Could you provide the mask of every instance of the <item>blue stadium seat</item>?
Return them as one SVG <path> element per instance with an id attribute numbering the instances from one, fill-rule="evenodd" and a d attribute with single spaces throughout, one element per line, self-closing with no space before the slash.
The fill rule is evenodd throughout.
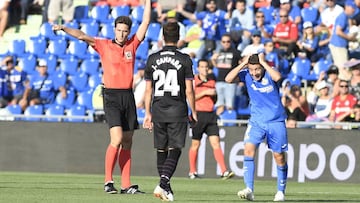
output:
<path id="1" fill-rule="evenodd" d="M 313 26 L 316 26 L 318 22 L 319 13 L 317 8 L 315 8 L 311 6 L 310 7 L 304 8 L 301 9 L 301 13 L 302 21 L 304 22 L 308 21 L 312 22 Z"/>
<path id="2" fill-rule="evenodd" d="M 71 55 L 79 59 L 83 59 L 86 58 L 86 54 L 88 45 L 86 42 L 79 40 L 73 40 L 75 41 L 70 41 L 69 44 L 67 51 L 67 54 Z"/>
<path id="3" fill-rule="evenodd" d="M 68 45 L 66 40 L 62 38 L 58 38 L 60 39 L 50 40 L 49 43 L 47 51 L 48 54 L 52 54 L 58 57 L 63 57 L 65 55 L 66 51 Z"/>
<path id="4" fill-rule="evenodd" d="M 157 42 L 159 38 L 161 27 L 162 26 L 158 23 L 150 23 L 150 24 L 146 33 L 145 38 L 147 40 L 151 42 Z"/>
<path id="5" fill-rule="evenodd" d="M 60 36 L 56 35 L 52 28 L 52 25 L 50 23 L 47 22 L 43 23 L 40 27 L 40 33 L 38 37 L 40 37 L 44 38 L 48 40 L 53 40 L 63 38 Z"/>
<path id="6" fill-rule="evenodd" d="M 250 116 L 250 106 L 245 107 L 247 108 L 237 108 L 237 114 L 240 116 Z"/>
<path id="7" fill-rule="evenodd" d="M 72 87 L 78 92 L 82 92 L 88 89 L 88 75 L 85 73 L 78 73 L 80 74 L 76 74 L 69 77 L 70 85 Z"/>
<path id="8" fill-rule="evenodd" d="M 305 58 L 304 59 L 300 58 L 296 57 L 298 58 L 295 58 L 294 63 L 292 64 L 290 72 L 298 76 L 302 79 L 306 78 L 309 75 L 311 67 L 311 61 L 309 59 Z"/>
<path id="9" fill-rule="evenodd" d="M 94 91 L 90 90 L 88 91 L 84 91 L 78 94 L 77 98 L 76 99 L 76 104 L 81 105 L 79 106 L 84 106 L 86 110 L 93 110 L 92 100 L 93 92 Z"/>
<path id="10" fill-rule="evenodd" d="M 138 6 L 137 6 L 132 9 L 131 16 L 132 17 L 134 22 L 141 23 L 142 21 L 143 14 L 144 10 L 144 6 L 142 5 Z"/>
<path id="11" fill-rule="evenodd" d="M 111 22 L 111 19 L 109 19 L 110 10 L 110 6 L 108 5 L 97 5 L 92 8 L 90 12 L 90 15 L 92 19 L 99 23 L 107 23 Z"/>
<path id="12" fill-rule="evenodd" d="M 15 104 L 13 105 L 9 105 L 5 107 L 10 113 L 11 111 L 11 114 L 16 115 L 20 115 L 22 114 L 22 110 L 20 106 L 21 105 Z M 15 118 L 15 120 L 22 120 L 19 118 Z"/>
<path id="13" fill-rule="evenodd" d="M 45 114 L 47 117 L 43 119 L 43 121 L 54 122 L 61 122 L 62 120 L 62 118 L 50 117 L 53 116 L 64 116 L 64 107 L 60 105 L 54 104 L 52 105 L 51 105 L 45 110 Z"/>
<path id="14" fill-rule="evenodd" d="M 100 32 L 100 37 L 103 37 L 109 39 L 114 39 L 115 37 L 114 29 L 113 24 L 109 23 L 105 24 L 101 27 Z"/>
<path id="15" fill-rule="evenodd" d="M 315 63 L 311 72 L 310 75 L 305 78 L 306 80 L 315 81 L 319 78 L 321 72 L 326 72 L 329 68 L 332 63 L 332 62 L 323 58 L 320 59 L 320 60 Z"/>
<path id="16" fill-rule="evenodd" d="M 113 7 L 110 14 L 113 19 L 115 19 L 119 16 L 128 16 L 130 15 L 130 11 L 131 9 L 129 5 L 120 5 L 122 6 L 117 6 Z"/>
<path id="17" fill-rule="evenodd" d="M 71 118 L 71 116 L 86 116 L 86 110 L 84 106 L 77 105 L 73 105 L 68 109 L 66 111 L 66 116 L 69 118 L 65 118 L 64 121 L 67 122 L 84 122 L 85 120 L 81 118 Z"/>
<path id="18" fill-rule="evenodd" d="M 59 89 L 60 86 L 64 87 L 67 81 L 67 76 L 64 72 L 60 71 L 56 71 L 51 74 L 52 78 L 54 81 L 54 83 L 55 89 Z"/>
<path id="19" fill-rule="evenodd" d="M 81 71 L 89 75 L 99 74 L 99 67 L 100 63 L 99 59 L 91 58 L 90 59 L 86 59 L 81 62 L 80 67 L 80 71 Z"/>
<path id="20" fill-rule="evenodd" d="M 96 52 L 92 46 L 88 46 L 87 53 L 87 58 L 99 59 L 100 58 L 98 53 Z"/>
<path id="21" fill-rule="evenodd" d="M 70 89 L 68 89 L 67 92 L 67 96 L 68 97 L 64 98 L 61 97 L 61 93 L 58 93 L 55 100 L 55 103 L 62 106 L 66 108 L 70 108 L 74 103 L 75 99 L 75 94 L 74 90 Z"/>
<path id="22" fill-rule="evenodd" d="M 60 64 L 60 70 L 68 75 L 73 75 L 77 74 L 78 62 L 78 61 L 75 57 L 71 57 L 69 58 L 63 59 Z"/>
<path id="23" fill-rule="evenodd" d="M 81 31 L 82 31 L 88 35 L 94 37 L 98 36 L 99 31 L 100 27 L 98 23 L 95 21 L 93 22 L 91 22 L 82 24 L 81 29 L 80 27 Z"/>
<path id="24" fill-rule="evenodd" d="M 43 115 L 43 106 L 41 105 L 31 105 L 33 106 L 29 106 L 25 109 L 24 114 L 25 116 L 29 116 L 27 117 L 26 117 L 22 120 L 29 121 L 41 121 L 41 118 L 39 117 L 30 117 L 33 116 L 38 116 Z"/>
<path id="25" fill-rule="evenodd" d="M 47 46 L 47 42 L 44 38 L 30 37 L 30 39 L 26 45 L 27 50 L 27 54 L 28 53 L 38 56 L 37 57 L 43 56 L 45 53 Z"/>
<path id="26" fill-rule="evenodd" d="M 221 115 L 220 113 L 219 118 L 222 120 L 236 120 L 237 118 L 237 112 L 234 110 L 225 110 Z M 223 126 L 236 126 L 236 123 L 231 123 L 223 122 Z"/>
<path id="27" fill-rule="evenodd" d="M 138 30 L 139 24 L 138 22 L 133 22 L 132 25 L 131 30 L 129 36 L 129 38 L 133 36 L 136 32 Z"/>
<path id="28" fill-rule="evenodd" d="M 290 85 L 294 85 L 301 86 L 301 77 L 297 75 L 291 73 L 291 75 L 290 73 L 287 77 L 288 81 L 289 79 Z"/>
<path id="29" fill-rule="evenodd" d="M 63 31 L 61 30 L 59 31 L 57 31 L 56 34 L 62 38 L 66 39 L 67 40 L 79 40 L 75 38 L 76 37 L 71 36 Z M 68 22 L 63 25 L 70 28 L 78 29 L 79 27 L 79 25 L 77 21 L 70 21 L 72 22 Z"/>
<path id="30" fill-rule="evenodd" d="M 74 12 L 74 18 L 72 18 L 78 22 L 80 22 L 82 20 L 88 19 L 89 17 L 89 6 L 87 5 L 79 5 L 75 7 Z"/>
<path id="31" fill-rule="evenodd" d="M 148 56 L 149 46 L 149 42 L 144 40 L 145 41 L 141 42 L 136 52 L 136 58 L 139 59 L 146 60 Z"/>
<path id="32" fill-rule="evenodd" d="M 101 84 L 102 75 L 100 74 L 93 74 L 95 75 L 90 75 L 89 79 L 88 80 L 88 85 L 90 89 L 94 89 L 100 84 Z"/>
<path id="33" fill-rule="evenodd" d="M 18 66 L 25 72 L 30 75 L 36 73 L 36 69 L 35 69 L 37 64 L 37 60 L 35 56 L 30 54 L 31 55 L 24 56 L 17 59 L 19 59 Z"/>
<path id="34" fill-rule="evenodd" d="M 11 55 L 20 56 L 24 55 L 25 53 L 26 44 L 25 40 L 21 39 L 16 39 L 12 40 L 9 44 L 9 46 L 8 50 Z"/>

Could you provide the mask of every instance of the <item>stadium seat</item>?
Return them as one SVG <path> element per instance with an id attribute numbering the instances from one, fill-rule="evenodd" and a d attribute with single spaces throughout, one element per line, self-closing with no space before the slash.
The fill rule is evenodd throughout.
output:
<path id="1" fill-rule="evenodd" d="M 289 79 L 290 85 L 294 85 L 301 86 L 301 77 L 297 75 L 291 73 L 291 75 L 290 73 L 287 77 L 288 81 Z"/>
<path id="2" fill-rule="evenodd" d="M 90 15 L 92 19 L 99 23 L 108 23 L 112 21 L 109 18 L 110 10 L 110 6 L 108 5 L 97 5 L 93 7 L 90 12 Z"/>
<path id="3" fill-rule="evenodd" d="M 24 55 L 25 53 L 26 44 L 25 40 L 21 39 L 16 39 L 12 40 L 9 44 L 9 46 L 8 50 L 11 55 L 20 56 Z"/>
<path id="4" fill-rule="evenodd" d="M 61 30 L 57 31 L 56 30 L 56 34 L 67 40 L 79 40 L 75 38 L 76 37 L 71 36 L 63 31 Z M 70 28 L 78 29 L 79 27 L 79 25 L 77 21 L 70 21 L 72 22 L 68 22 L 63 25 Z"/>
<path id="5" fill-rule="evenodd" d="M 59 58 L 63 57 L 65 55 L 66 51 L 68 45 L 66 40 L 62 38 L 59 39 L 51 40 L 50 39 L 47 51 L 48 54 L 52 54 L 58 57 Z"/>
<path id="6" fill-rule="evenodd" d="M 149 42 L 144 40 L 145 41 L 141 42 L 136 52 L 136 58 L 139 59 L 146 60 L 148 56 L 149 46 Z"/>
<path id="7" fill-rule="evenodd" d="M 76 99 L 76 104 L 81 105 L 79 106 L 84 106 L 86 110 L 93 110 L 92 100 L 93 92 L 92 90 L 87 90 L 89 91 L 84 91 L 78 94 L 77 98 Z"/>
<path id="8" fill-rule="evenodd" d="M 61 122 L 62 120 L 62 118 L 50 117 L 53 116 L 64 116 L 64 108 L 63 106 L 54 104 L 55 105 L 51 105 L 45 110 L 45 114 L 46 116 L 43 120 L 43 121 L 52 122 Z"/>
<path id="9" fill-rule="evenodd" d="M 54 40 L 62 38 L 61 36 L 56 35 L 52 28 L 52 25 L 50 23 L 46 22 L 44 23 L 40 26 L 40 33 L 38 37 L 42 37 L 48 40 Z"/>
<path id="10" fill-rule="evenodd" d="M 56 89 L 60 89 L 58 88 L 62 86 L 64 87 L 67 81 L 67 76 L 64 72 L 60 71 L 56 71 L 51 74 L 52 78 L 54 81 L 55 90 Z"/>
<path id="11" fill-rule="evenodd" d="M 321 58 L 320 60 L 315 63 L 312 70 L 309 75 L 305 78 L 306 80 L 315 81 L 319 78 L 321 72 L 326 72 L 329 68 L 331 64 L 331 61 Z"/>
<path id="12" fill-rule="evenodd" d="M 236 120 L 237 118 L 237 112 L 234 110 L 226 110 L 221 114 L 219 116 L 220 120 Z M 222 125 L 225 126 L 236 126 L 236 123 L 234 123 L 222 122 Z"/>
<path id="13" fill-rule="evenodd" d="M 138 30 L 139 24 L 140 23 L 134 22 L 133 21 L 129 36 L 129 38 L 133 36 L 136 32 Z"/>
<path id="14" fill-rule="evenodd" d="M 86 42 L 79 40 L 73 40 L 75 41 L 70 41 L 69 44 L 67 51 L 67 55 L 68 54 L 75 57 L 79 59 L 83 59 L 86 58 L 86 54 L 88 45 Z"/>
<path id="15" fill-rule="evenodd" d="M 294 63 L 292 64 L 290 72 L 298 76 L 302 79 L 306 78 L 309 75 L 311 67 L 311 63 L 309 59 L 305 58 L 304 59 L 300 58 L 296 57 L 298 58 L 295 58 Z"/>
<path id="16" fill-rule="evenodd" d="M 77 105 L 73 105 L 68 109 L 66 111 L 66 116 L 68 117 L 63 120 L 66 122 L 83 122 L 86 121 L 82 118 L 76 118 L 71 116 L 86 116 L 86 111 L 84 106 Z"/>
<path id="17" fill-rule="evenodd" d="M 29 121 L 41 121 L 41 118 L 40 117 L 36 117 L 37 116 L 43 115 L 43 106 L 41 105 L 31 105 L 33 106 L 29 106 L 25 109 L 24 114 L 26 117 L 22 120 Z M 36 116 L 34 117 L 31 116 Z"/>
<path id="18" fill-rule="evenodd" d="M 11 112 L 12 115 L 20 115 L 22 114 L 22 110 L 20 106 L 21 105 L 16 104 L 14 105 L 9 105 L 5 107 L 9 112 Z M 13 120 L 21 120 L 20 118 L 16 118 Z"/>
<path id="19" fill-rule="evenodd" d="M 120 6 L 117 6 L 113 7 L 110 14 L 112 19 L 116 19 L 119 16 L 128 16 L 130 15 L 130 11 L 131 9 L 129 5 L 124 5 Z"/>
<path id="20" fill-rule="evenodd" d="M 318 22 L 319 13 L 317 8 L 315 8 L 311 6 L 310 7 L 304 8 L 301 9 L 301 13 L 302 21 L 304 22 L 308 21 L 312 22 L 313 26 L 316 26 Z"/>
<path id="21" fill-rule="evenodd" d="M 146 33 L 145 38 L 147 40 L 151 42 L 157 42 L 159 38 L 161 27 L 162 26 L 158 23 L 150 23 L 150 24 Z"/>
<path id="22" fill-rule="evenodd" d="M 85 73 L 89 75 L 99 74 L 99 67 L 100 63 L 99 59 L 89 58 L 91 59 L 86 59 L 81 62 L 80 67 L 80 71 Z"/>
<path id="23" fill-rule="evenodd" d="M 142 22 L 142 19 L 144 10 L 144 6 L 142 5 L 138 6 L 137 6 L 132 9 L 131 16 L 135 22 L 140 23 Z"/>
<path id="24" fill-rule="evenodd" d="M 71 75 L 69 78 L 71 88 L 72 86 L 78 93 L 81 92 L 82 92 L 88 89 L 88 75 L 85 73 L 77 73 L 79 74 Z"/>
<path id="25" fill-rule="evenodd" d="M 114 28 L 112 23 L 108 23 L 106 24 L 105 24 L 101 27 L 100 32 L 100 37 L 103 37 L 109 39 L 114 39 L 115 37 Z"/>
<path id="26" fill-rule="evenodd" d="M 55 103 L 62 106 L 66 108 L 70 108 L 74 103 L 75 99 L 75 94 L 74 90 L 70 89 L 68 89 L 67 92 L 67 96 L 66 98 L 62 98 L 61 93 L 58 93 L 55 100 Z"/>
<path id="27" fill-rule="evenodd" d="M 34 55 L 38 57 L 40 57 L 44 55 L 47 47 L 47 42 L 44 38 L 30 37 L 30 39 L 26 45 L 27 53 L 33 54 Z"/>
<path id="28" fill-rule="evenodd" d="M 88 46 L 87 53 L 87 58 L 99 59 L 99 55 L 94 49 L 92 46 Z"/>
<path id="29" fill-rule="evenodd" d="M 90 77 L 88 79 L 88 85 L 90 89 L 95 89 L 100 83 L 101 85 L 101 81 L 102 75 L 100 74 L 96 74 L 94 75 L 90 75 Z"/>
<path id="30" fill-rule="evenodd" d="M 73 75 L 77 74 L 78 63 L 78 59 L 77 59 L 74 57 L 69 57 L 71 58 L 64 59 L 61 61 L 60 66 L 60 70 L 68 75 Z"/>
<path id="31" fill-rule="evenodd" d="M 85 20 L 89 18 L 89 6 L 87 5 L 79 5 L 75 7 L 74 12 L 74 18 L 72 18 L 78 22 L 82 21 L 80 20 Z"/>
<path id="32" fill-rule="evenodd" d="M 31 54 L 27 56 L 25 56 L 18 58 L 19 60 L 18 65 L 21 69 L 23 71 L 30 75 L 36 73 L 36 69 L 35 69 L 37 64 L 37 60 L 35 56 Z"/>
<path id="33" fill-rule="evenodd" d="M 92 22 L 90 22 L 82 24 L 81 28 L 79 29 L 88 35 L 94 37 L 98 36 L 99 30 L 99 26 L 98 22 L 94 21 Z"/>

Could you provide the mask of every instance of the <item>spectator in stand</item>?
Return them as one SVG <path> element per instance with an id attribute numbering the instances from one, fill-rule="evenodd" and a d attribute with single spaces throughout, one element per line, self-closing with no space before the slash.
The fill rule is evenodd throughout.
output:
<path id="1" fill-rule="evenodd" d="M 145 1 L 143 0 L 107 0 L 106 2 L 109 6 L 113 7 L 117 6 L 128 5 L 132 7 L 135 7 L 140 5 L 144 5 Z"/>
<path id="2" fill-rule="evenodd" d="M 206 11 L 191 13 L 185 11 L 180 7 L 177 8 L 177 11 L 185 17 L 193 21 L 200 20 L 202 21 L 203 36 L 200 38 L 204 40 L 204 45 L 200 48 L 199 52 L 200 54 L 197 58 L 208 58 L 206 54 L 211 53 L 216 49 L 218 50 L 220 47 L 220 41 L 221 37 L 226 31 L 226 24 L 225 20 L 230 19 L 232 10 L 232 1 L 227 4 L 227 12 L 218 9 L 216 5 L 216 0 L 207 0 L 206 5 L 207 10 Z"/>
<path id="3" fill-rule="evenodd" d="M 299 52 L 298 57 L 303 58 L 305 57 L 311 60 L 312 64 L 313 63 L 317 62 L 320 58 L 317 54 L 316 55 L 319 42 L 319 38 L 315 33 L 313 28 L 313 24 L 309 21 L 303 23 L 303 34 L 300 40 L 297 41 L 297 45 L 299 49 Z"/>
<path id="4" fill-rule="evenodd" d="M 349 82 L 345 80 L 340 80 L 339 86 L 340 88 L 340 94 L 333 99 L 330 116 L 329 115 L 329 120 L 335 122 L 343 122 L 348 120 L 351 114 L 354 107 L 357 104 L 357 100 L 355 96 L 349 93 Z M 335 128 L 341 128 L 341 126 L 335 126 Z"/>
<path id="5" fill-rule="evenodd" d="M 354 18 L 352 18 L 356 26 L 359 26 L 360 24 L 360 12 L 359 12 L 352 17 Z M 358 9 L 360 9 L 360 0 L 354 0 L 354 2 Z"/>
<path id="6" fill-rule="evenodd" d="M 261 35 L 263 40 L 271 39 L 274 29 L 271 25 L 267 24 L 265 24 L 265 15 L 262 11 L 258 10 L 255 14 L 255 22 L 254 26 L 251 30 L 252 32 L 255 30 L 259 30 L 261 31 Z"/>
<path id="7" fill-rule="evenodd" d="M 279 51 L 279 55 L 281 56 L 285 55 L 286 58 L 293 58 L 297 55 L 296 52 L 296 43 L 298 39 L 298 28 L 295 23 L 293 23 L 290 19 L 289 21 L 288 11 L 284 9 L 280 9 L 279 13 L 280 15 L 280 23 L 277 24 L 274 31 L 273 35 L 272 40 L 275 44 L 276 49 Z"/>
<path id="8" fill-rule="evenodd" d="M 352 111 L 350 115 L 350 117 L 348 121 L 353 122 L 360 122 L 360 104 L 358 104 L 360 103 L 356 104 L 352 110 Z M 360 129 L 359 127 L 358 129 Z"/>
<path id="9" fill-rule="evenodd" d="M 11 0 L 1 0 L 0 3 L 0 41 L 2 40 L 4 32 L 5 32 L 6 27 L 8 23 L 9 14 L 8 10 Z"/>
<path id="10" fill-rule="evenodd" d="M 201 21 L 202 20 L 197 20 L 195 24 L 193 25 L 187 30 L 186 35 L 184 40 L 186 44 L 184 45 L 186 46 L 181 49 L 181 52 L 189 54 L 192 58 L 199 57 L 200 55 L 199 50 L 201 46 L 202 46 L 204 42 L 200 38 L 202 34 Z"/>
<path id="11" fill-rule="evenodd" d="M 22 98 L 19 103 L 22 109 L 25 110 L 28 105 L 33 106 L 31 105 L 36 105 L 40 104 L 44 105 L 53 103 L 55 99 L 57 91 L 61 93 L 62 98 L 67 98 L 67 93 L 65 87 L 61 86 L 57 89 L 59 90 L 55 89 L 55 80 L 47 72 L 47 62 L 44 60 L 40 60 L 37 68 L 38 74 L 35 74 L 30 80 L 29 84 L 26 88 Z"/>
<path id="12" fill-rule="evenodd" d="M 274 49 L 274 43 L 269 39 L 268 39 L 264 41 L 264 52 L 266 61 L 272 66 L 276 68 L 280 71 L 280 73 L 284 74 L 286 72 L 287 75 L 287 72 L 282 70 L 280 66 L 279 56 L 277 52 Z"/>
<path id="13" fill-rule="evenodd" d="M 295 117 L 293 116 L 289 116 L 286 120 L 286 128 L 297 128 L 297 121 Z"/>
<path id="14" fill-rule="evenodd" d="M 280 11 L 283 10 L 287 11 L 289 20 L 294 23 L 299 27 L 297 28 L 301 28 L 301 24 L 302 20 L 301 15 L 301 11 L 299 7 L 297 5 L 291 4 L 290 0 L 280 0 L 280 8 L 279 13 L 277 13 L 275 18 L 275 22 L 281 22 L 281 15 Z"/>
<path id="15" fill-rule="evenodd" d="M 178 42 L 177 43 L 177 47 L 180 48 L 184 46 L 185 45 L 186 29 L 184 25 L 180 22 L 177 19 L 175 10 L 170 10 L 172 11 L 168 11 L 166 15 L 167 16 L 164 22 L 164 23 L 175 22 L 179 25 L 180 29 L 180 37 Z M 152 49 L 152 51 L 157 50 L 155 51 L 161 50 L 164 44 L 163 34 L 163 28 L 161 28 L 158 40 L 157 46 L 153 47 L 156 49 Z"/>
<path id="16" fill-rule="evenodd" d="M 235 80 L 231 83 L 227 83 L 225 80 L 226 75 L 241 62 L 241 52 L 232 46 L 231 42 L 231 38 L 229 34 L 224 34 L 221 39 L 221 48 L 219 52 L 213 54 L 211 58 L 212 63 L 214 67 L 218 68 L 218 75 L 216 83 L 217 101 L 215 105 L 216 109 L 216 115 L 220 115 L 225 109 L 230 110 L 234 109 L 234 102 L 237 83 L 240 81 Z"/>
<path id="17" fill-rule="evenodd" d="M 186 0 L 157 0 L 156 8 L 157 20 L 160 23 L 165 23 L 167 18 L 168 18 L 168 12 L 178 8 L 184 9 L 185 3 L 186 5 Z M 177 17 L 179 16 L 175 16 L 173 17 Z"/>
<path id="18" fill-rule="evenodd" d="M 237 27 L 236 31 L 239 32 L 239 33 L 241 37 L 241 41 L 237 48 L 241 51 L 251 42 L 251 30 L 253 26 L 254 18 L 254 14 L 253 10 L 247 7 L 246 4 L 246 0 L 236 0 L 235 3 L 235 8 L 232 12 L 232 13 L 230 21 L 230 28 L 234 28 Z"/>
<path id="19" fill-rule="evenodd" d="M 351 78 L 349 84 L 350 93 L 356 97 L 359 104 L 360 104 L 360 60 L 358 59 L 351 59 L 347 63 L 346 62 L 344 66 L 349 68 L 351 72 Z"/>
<path id="20" fill-rule="evenodd" d="M 0 103 L 3 104 L 1 106 L 18 104 L 21 99 L 23 96 L 25 89 L 25 84 L 28 82 L 26 73 L 20 70 L 19 69 L 19 68 L 14 66 L 14 60 L 12 56 L 8 56 L 3 59 L 3 64 L 5 67 L 5 76 L 4 81 L 7 85 L 8 93 L 6 100 L 1 99 Z"/>
<path id="21" fill-rule="evenodd" d="M 339 15 L 336 19 L 333 30 L 331 35 L 329 47 L 334 63 L 339 69 L 339 76 L 341 79 L 350 80 L 351 74 L 348 69 L 345 69 L 343 65 L 349 59 L 348 50 L 348 41 L 356 41 L 356 34 L 348 34 L 349 24 L 349 20 L 358 10 L 353 0 L 347 0 L 345 4 L 345 8 L 344 12 Z"/>
<path id="22" fill-rule="evenodd" d="M 60 13 L 62 13 L 62 15 L 61 17 L 64 22 L 67 23 L 71 22 L 73 20 L 74 12 L 73 0 L 50 0 L 49 2 L 47 14 L 48 20 L 48 22 L 54 24 L 58 24 Z"/>
<path id="23" fill-rule="evenodd" d="M 133 85 L 134 95 L 136 107 L 137 108 L 145 109 L 144 103 L 145 95 L 145 89 L 146 83 L 144 77 L 145 62 L 141 61 L 139 64 L 138 68 L 137 66 L 137 71 L 133 78 Z"/>
<path id="24" fill-rule="evenodd" d="M 248 55 L 257 54 L 263 52 L 264 52 L 264 46 L 261 42 L 262 40 L 261 36 L 261 32 L 258 30 L 254 30 L 251 37 L 251 41 L 252 43 L 246 46 L 242 52 L 241 55 L 243 57 Z"/>
<path id="25" fill-rule="evenodd" d="M 292 85 L 289 92 L 285 89 L 281 92 L 283 92 L 281 100 L 284 106 L 288 116 L 293 116 L 295 117 L 297 121 L 305 121 L 306 118 L 309 114 L 309 107 L 306 99 L 302 94 L 301 88 L 300 87 L 296 85 Z"/>
<path id="26" fill-rule="evenodd" d="M 308 92 L 307 99 L 308 102 L 311 110 L 311 114 L 306 118 L 306 121 L 316 122 L 327 121 L 330 114 L 331 109 L 332 99 L 333 99 L 329 93 L 329 84 L 324 80 L 321 81 L 316 83 L 315 84 L 310 92 Z"/>

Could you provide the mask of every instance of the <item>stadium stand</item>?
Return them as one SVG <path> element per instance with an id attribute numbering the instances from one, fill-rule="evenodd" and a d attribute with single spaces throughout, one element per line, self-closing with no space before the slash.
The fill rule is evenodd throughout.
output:
<path id="1" fill-rule="evenodd" d="M 54 105 L 50 105 L 45 111 L 45 115 L 48 116 L 42 120 L 44 121 L 51 122 L 58 122 L 62 121 L 62 118 L 56 116 L 64 116 L 64 107 L 60 105 L 52 104 Z"/>
<path id="2" fill-rule="evenodd" d="M 44 109 L 45 108 L 41 105 L 31 105 L 33 106 L 29 106 L 25 109 L 24 114 L 28 117 L 24 117 L 23 120 L 26 121 L 41 121 L 41 117 L 39 116 L 43 115 Z"/>

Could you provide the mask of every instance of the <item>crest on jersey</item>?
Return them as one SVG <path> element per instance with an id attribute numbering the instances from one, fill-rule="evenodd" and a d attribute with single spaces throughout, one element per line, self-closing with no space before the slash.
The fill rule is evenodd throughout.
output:
<path id="1" fill-rule="evenodd" d="M 268 85 L 269 83 L 268 79 L 267 78 L 263 78 L 261 82 L 262 85 Z"/>
<path id="2" fill-rule="evenodd" d="M 125 58 L 129 60 L 133 58 L 132 56 L 132 52 L 130 51 L 126 51 L 125 54 Z"/>

